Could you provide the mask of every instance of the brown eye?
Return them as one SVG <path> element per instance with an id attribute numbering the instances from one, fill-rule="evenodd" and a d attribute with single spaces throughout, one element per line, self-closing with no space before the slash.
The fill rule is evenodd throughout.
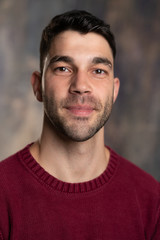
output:
<path id="1" fill-rule="evenodd" d="M 100 68 L 96 68 L 92 69 L 92 76 L 95 78 L 99 79 L 103 79 L 108 77 L 108 71 L 107 70 L 103 68 L 104 69 Z"/>
<path id="2" fill-rule="evenodd" d="M 104 74 L 105 72 L 105 71 L 101 69 L 97 69 L 93 71 L 97 74 Z"/>
<path id="3" fill-rule="evenodd" d="M 94 74 L 99 75 L 104 75 L 108 73 L 104 70 L 102 69 L 101 69 L 95 69 L 93 72 Z"/>
<path id="4" fill-rule="evenodd" d="M 68 67 L 61 66 L 53 68 L 53 72 L 55 75 L 62 76 L 67 76 L 71 74 L 72 74 L 72 70 Z"/>
<path id="5" fill-rule="evenodd" d="M 55 71 L 66 72 L 70 71 L 65 67 L 59 67 L 55 69 Z"/>

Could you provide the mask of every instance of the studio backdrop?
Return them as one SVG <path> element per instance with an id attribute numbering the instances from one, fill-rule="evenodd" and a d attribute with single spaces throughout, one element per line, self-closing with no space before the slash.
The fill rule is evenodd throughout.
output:
<path id="1" fill-rule="evenodd" d="M 41 131 L 43 111 L 41 103 L 37 103 L 33 95 L 30 83 L 30 76 L 34 70 L 39 70 L 39 44 L 42 30 L 53 16 L 72 9 L 81 9 L 89 11 L 102 19 L 111 25 L 111 29 L 115 35 L 117 46 L 117 55 L 115 63 L 115 76 L 120 77 L 121 85 L 119 96 L 113 108 L 112 114 L 105 128 L 105 143 L 114 149 L 120 154 L 153 175 L 156 179 L 160 180 L 160 71 L 160 20 L 159 16 L 160 10 L 160 0 L 60 0 L 0 0 L 0 144 L 1 160 L 9 155 L 14 153 L 27 144 L 34 141 L 38 138 Z"/>

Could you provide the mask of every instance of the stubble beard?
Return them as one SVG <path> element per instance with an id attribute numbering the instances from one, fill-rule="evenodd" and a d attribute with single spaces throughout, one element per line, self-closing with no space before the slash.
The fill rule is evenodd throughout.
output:
<path id="1" fill-rule="evenodd" d="M 105 103 L 104 106 L 96 99 L 92 97 L 88 96 L 84 96 L 84 97 L 76 95 L 73 95 L 67 98 L 68 99 L 64 99 L 59 103 L 58 104 L 54 98 L 55 97 L 48 97 L 44 94 L 43 93 L 44 111 L 45 117 L 47 117 L 54 131 L 61 136 L 76 142 L 82 142 L 87 140 L 94 136 L 105 124 L 109 118 L 109 117 L 111 113 L 113 102 L 113 96 L 107 98 Z M 70 120 L 68 116 L 60 114 L 59 113 L 58 109 L 62 109 L 62 111 L 68 106 L 80 103 L 82 104 L 86 103 L 93 107 L 95 112 L 96 112 L 96 116 L 95 119 L 90 121 L 89 117 L 84 117 L 72 116 Z"/>

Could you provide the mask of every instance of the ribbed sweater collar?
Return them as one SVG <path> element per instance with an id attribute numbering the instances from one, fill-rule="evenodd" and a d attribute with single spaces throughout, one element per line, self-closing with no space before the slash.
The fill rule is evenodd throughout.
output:
<path id="1" fill-rule="evenodd" d="M 44 170 L 32 156 L 29 150 L 29 148 L 31 144 L 29 144 L 22 150 L 18 153 L 19 155 L 19 159 L 32 175 L 34 175 L 40 182 L 45 184 L 50 187 L 54 190 L 63 192 L 74 193 L 82 193 L 86 192 L 93 191 L 101 187 L 105 184 L 108 183 L 114 174 L 116 170 L 118 163 L 118 158 L 116 153 L 110 148 L 108 148 L 110 151 L 110 157 L 108 165 L 104 172 L 98 177 L 92 180 L 86 182 L 78 183 L 69 183 L 59 180 Z"/>

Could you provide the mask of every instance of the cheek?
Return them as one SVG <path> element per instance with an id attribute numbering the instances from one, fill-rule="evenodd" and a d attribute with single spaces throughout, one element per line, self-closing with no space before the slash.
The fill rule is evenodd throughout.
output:
<path id="1" fill-rule="evenodd" d="M 98 86 L 97 85 L 96 91 L 96 95 L 99 96 L 100 99 L 104 101 L 106 98 L 114 96 L 113 95 L 113 91 L 114 87 L 112 83 L 111 83 L 105 82 L 107 83 L 102 84 Z"/>
<path id="2" fill-rule="evenodd" d="M 58 81 L 48 81 L 47 79 L 45 86 L 45 91 L 44 89 L 45 95 L 47 95 L 49 98 L 53 98 L 55 101 L 60 102 L 62 99 L 67 97 L 67 89 L 62 82 Z"/>
<path id="3" fill-rule="evenodd" d="M 53 92 L 57 93 L 55 92 L 60 92 L 60 90 L 62 86 L 61 82 L 55 77 L 54 78 L 50 72 L 49 72 L 47 73 L 46 74 L 44 80 L 44 91 L 47 93 Z"/>

